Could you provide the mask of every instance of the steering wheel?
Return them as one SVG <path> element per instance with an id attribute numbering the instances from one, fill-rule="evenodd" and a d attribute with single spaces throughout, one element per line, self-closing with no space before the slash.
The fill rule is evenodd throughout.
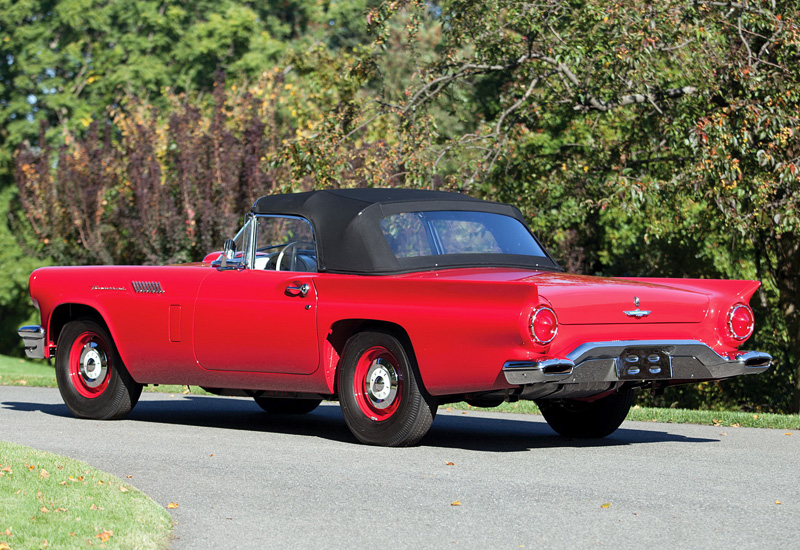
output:
<path id="1" fill-rule="evenodd" d="M 306 245 L 315 251 L 315 244 L 314 242 L 298 240 L 299 241 L 293 241 L 287 244 L 280 252 L 277 257 L 275 269 L 277 271 L 281 271 L 281 266 L 283 259 L 287 252 L 291 251 L 289 266 L 289 271 L 295 271 L 297 266 L 297 248 L 302 245 Z"/>

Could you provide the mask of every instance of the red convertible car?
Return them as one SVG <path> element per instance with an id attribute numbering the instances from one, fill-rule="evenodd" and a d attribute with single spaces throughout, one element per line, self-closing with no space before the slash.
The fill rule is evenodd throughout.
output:
<path id="1" fill-rule="evenodd" d="M 452 193 L 399 189 L 355 189 L 268 196 L 255 201 L 240 233 L 202 263 L 159 267 L 122 266 L 50 267 L 33 271 L 29 288 L 43 324 L 19 329 L 30 358 L 54 358 L 58 384 L 66 405 L 78 418 L 105 419 L 122 418 L 133 409 L 145 384 L 197 385 L 215 394 L 248 396 L 270 414 L 307 413 L 324 400 L 338 400 L 349 429 L 363 443 L 394 446 L 415 444 L 428 432 L 439 404 L 464 400 L 477 406 L 495 406 L 505 401 L 535 400 L 552 429 L 567 437 L 604 437 L 617 429 L 627 414 L 636 388 L 662 389 L 666 386 L 763 372 L 772 362 L 767 353 L 738 350 L 753 332 L 754 318 L 748 303 L 760 283 L 752 281 L 588 277 L 565 273 L 530 232 L 518 208 Z"/>

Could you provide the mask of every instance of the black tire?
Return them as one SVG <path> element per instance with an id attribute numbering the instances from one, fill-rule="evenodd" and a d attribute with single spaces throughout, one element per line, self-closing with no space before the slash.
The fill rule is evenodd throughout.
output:
<path id="1" fill-rule="evenodd" d="M 135 382 L 129 374 L 107 330 L 93 320 L 79 320 L 67 323 L 60 334 L 55 361 L 56 378 L 60 392 L 65 403 L 75 417 L 100 420 L 119 419 L 128 415 L 139 399 L 143 386 Z"/>
<path id="2" fill-rule="evenodd" d="M 634 400 L 634 393 L 630 390 L 622 390 L 592 402 L 573 400 L 550 401 L 546 400 L 536 401 L 549 426 L 562 436 L 576 438 L 602 438 L 611 434 L 619 427 L 626 417 Z"/>
<path id="3" fill-rule="evenodd" d="M 288 414 L 297 415 L 310 413 L 318 407 L 322 400 L 320 399 L 305 399 L 283 398 L 261 397 L 254 397 L 254 400 L 258 406 L 262 408 L 265 412 L 273 414 Z"/>
<path id="4" fill-rule="evenodd" d="M 437 410 L 437 400 L 426 392 L 408 352 L 398 339 L 389 334 L 381 332 L 362 332 L 351 337 L 344 348 L 338 373 L 338 388 L 340 404 L 347 425 L 356 438 L 363 443 L 384 446 L 409 446 L 418 443 L 430 428 Z"/>

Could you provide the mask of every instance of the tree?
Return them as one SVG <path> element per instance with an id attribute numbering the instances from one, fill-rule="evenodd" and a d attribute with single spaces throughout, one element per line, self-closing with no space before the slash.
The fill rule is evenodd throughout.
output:
<path id="1" fill-rule="evenodd" d="M 342 5 L 311 0 L 274 0 L 256 3 L 233 0 L 144 0 L 133 2 L 122 0 L 0 0 L 0 49 L 4 61 L 0 65 L 0 186 L 8 183 L 13 151 L 26 139 L 35 141 L 40 121 L 48 122 L 48 141 L 56 146 L 63 127 L 71 131 L 85 131 L 94 119 L 105 118 L 105 109 L 127 92 L 158 103 L 165 89 L 190 92 L 211 91 L 216 71 L 224 70 L 241 80 L 254 79 L 290 50 L 305 51 L 321 40 L 349 47 L 366 34 L 364 19 L 352 16 L 364 9 L 368 0 Z"/>
<path id="2" fill-rule="evenodd" d="M 387 95 L 382 99 L 386 113 L 400 117 L 405 139 L 424 146 L 426 161 L 409 164 L 419 171 L 415 178 L 444 181 L 448 186 L 521 204 L 532 224 L 571 269 L 625 275 L 656 271 L 682 276 L 756 275 L 766 283 L 762 297 L 770 306 L 771 316 L 758 338 L 778 342 L 765 328 L 783 334 L 787 353 L 777 352 L 777 371 L 788 390 L 794 385 L 794 410 L 800 407 L 800 303 L 798 299 L 797 207 L 798 181 L 798 22 L 795 2 L 603 2 L 530 4 L 500 0 L 477 3 L 460 0 L 442 2 L 435 6 L 413 0 L 385 2 L 368 14 L 381 45 L 395 39 L 390 21 L 399 16 L 418 22 L 408 27 L 409 44 L 421 26 L 436 26 L 441 32 L 440 56 L 432 63 L 421 65 L 400 97 Z M 465 128 L 442 123 L 446 119 L 468 120 L 473 122 Z M 693 247 L 691 254 L 678 255 L 674 243 Z M 611 259 L 621 255 L 631 260 L 622 264 Z M 645 257 L 634 258 L 635 250 L 647 250 Z M 793 374 L 782 366 L 795 364 Z"/>

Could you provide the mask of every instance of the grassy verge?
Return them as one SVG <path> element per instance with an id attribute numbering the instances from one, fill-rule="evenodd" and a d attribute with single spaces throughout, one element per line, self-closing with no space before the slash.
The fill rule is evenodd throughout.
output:
<path id="1" fill-rule="evenodd" d="M 56 387 L 55 370 L 44 361 L 34 361 L 0 355 L 0 385 L 13 385 L 47 387 Z"/>
<path id="2" fill-rule="evenodd" d="M 753 413 L 733 411 L 712 411 L 677 409 L 667 409 L 643 407 L 635 405 L 628 414 L 626 420 L 652 422 L 693 424 L 735 427 L 746 427 L 800 430 L 800 415 L 785 415 L 766 413 Z M 541 414 L 535 403 L 530 401 L 522 401 L 514 403 L 503 403 L 498 408 L 486 409 L 472 407 L 464 402 L 451 404 L 446 406 L 453 409 L 495 411 L 520 413 L 525 414 Z"/>
<path id="3" fill-rule="evenodd" d="M 694 424 L 800 430 L 800 415 L 784 415 L 765 413 L 751 413 L 731 411 L 703 411 L 680 409 L 663 409 L 635 406 L 628 415 L 627 420 L 672 423 L 689 423 Z M 42 361 L 32 361 L 15 358 L 0 356 L 0 385 L 19 385 L 56 387 L 54 369 Z M 504 403 L 499 407 L 491 409 L 481 409 L 472 407 L 465 403 L 450 404 L 446 407 L 463 410 L 484 410 L 530 414 L 540 414 L 538 407 L 532 401 L 521 401 L 514 403 Z M 200 388 L 174 385 L 162 385 L 160 386 L 146 386 L 144 391 L 178 394 L 190 393 L 202 395 L 208 393 Z"/>
<path id="4" fill-rule="evenodd" d="M 10 357 L 0 355 L 0 385 L 9 385 L 39 387 L 57 387 L 54 368 L 45 361 L 36 360 L 36 361 Z M 161 385 L 157 386 L 146 386 L 143 391 L 178 394 L 187 393 L 203 395 L 208 393 L 198 387 L 192 387 L 187 391 L 187 386 L 171 385 Z"/>
<path id="5" fill-rule="evenodd" d="M 0 500 L 3 510 L 0 528 L 0 550 L 43 548 L 73 549 L 87 547 L 157 549 L 167 548 L 171 534 L 171 519 L 163 508 L 132 486 L 111 475 L 95 469 L 82 462 L 15 444 L 0 441 Z"/>

